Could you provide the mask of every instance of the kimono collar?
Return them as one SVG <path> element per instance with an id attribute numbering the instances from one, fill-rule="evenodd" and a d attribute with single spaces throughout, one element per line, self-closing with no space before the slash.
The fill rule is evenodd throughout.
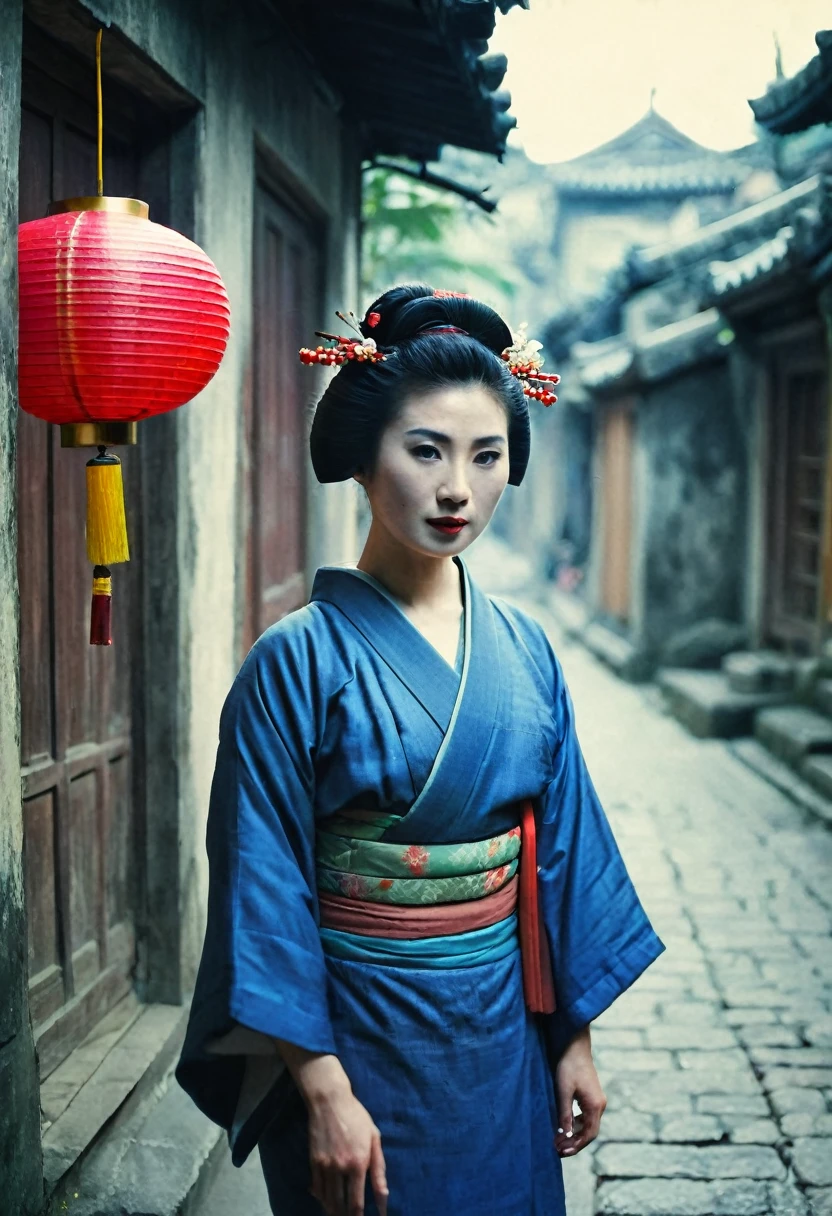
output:
<path id="1" fill-rule="evenodd" d="M 311 599 L 327 601 L 342 611 L 445 733 L 426 782 L 409 812 L 385 833 L 385 840 L 445 840 L 458 819 L 463 838 L 469 803 L 474 794 L 480 769 L 494 730 L 501 693 L 501 669 L 493 607 L 488 599 L 470 579 L 464 562 L 455 558 L 463 573 L 465 592 L 465 652 L 462 675 L 459 680 L 450 666 L 428 642 L 376 580 L 367 580 L 345 567 L 323 567 L 316 573 Z"/>

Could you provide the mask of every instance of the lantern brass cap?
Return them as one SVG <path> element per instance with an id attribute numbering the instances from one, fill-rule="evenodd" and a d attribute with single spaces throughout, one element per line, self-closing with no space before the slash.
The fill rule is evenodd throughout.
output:
<path id="1" fill-rule="evenodd" d="M 48 211 L 49 215 L 67 212 L 86 211 L 106 211 L 132 215 L 140 218 L 149 219 L 149 204 L 133 198 L 110 196 L 95 196 L 83 196 L 56 201 L 50 204 Z"/>
<path id="2" fill-rule="evenodd" d="M 61 448 L 69 448 L 101 446 L 132 445 L 137 443 L 137 422 L 105 422 L 86 422 L 70 424 L 61 424 Z"/>

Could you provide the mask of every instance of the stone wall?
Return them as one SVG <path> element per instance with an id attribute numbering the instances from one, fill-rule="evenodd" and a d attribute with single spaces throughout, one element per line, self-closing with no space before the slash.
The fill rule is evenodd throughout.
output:
<path id="1" fill-rule="evenodd" d="M 743 620 L 746 535 L 746 437 L 734 407 L 729 374 L 724 361 L 697 367 L 679 376 L 646 387 L 637 423 L 638 467 L 642 474 L 635 490 L 640 499 L 641 537 L 634 542 L 643 550 L 643 612 L 640 637 L 634 640 L 654 651 L 675 632 L 708 616 L 738 622 Z"/>
<path id="2" fill-rule="evenodd" d="M 3 1209 L 24 1216 L 39 1212 L 43 1200 L 36 1062 L 26 997 L 27 963 L 22 854 L 22 819 L 19 751 L 20 709 L 18 666 L 18 605 L 15 491 L 17 284 L 16 259 L 17 193 L 22 5 L 20 0 L 0 0 L 0 113 L 4 116 L 0 126 L 0 1096 L 0 1173 Z"/>

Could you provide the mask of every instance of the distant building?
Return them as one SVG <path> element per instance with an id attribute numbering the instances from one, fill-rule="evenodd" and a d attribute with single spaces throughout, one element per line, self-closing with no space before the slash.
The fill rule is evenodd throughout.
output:
<path id="1" fill-rule="evenodd" d="M 761 742 L 825 796 L 832 795 L 832 256 L 832 39 L 832 31 L 817 34 L 819 53 L 800 73 L 772 85 L 764 98 L 751 103 L 783 188 L 695 230 L 628 253 L 580 334 L 565 329 L 572 386 L 589 416 L 592 524 L 581 597 L 554 597 L 574 628 L 597 653 L 628 678 L 644 679 L 656 671 L 671 710 L 699 735 L 756 735 L 758 742 L 741 753 L 753 764 Z"/>
<path id="2" fill-rule="evenodd" d="M 729 154 L 708 149 L 686 136 L 652 107 L 639 121 L 607 143 L 569 161 L 547 166 L 547 177 L 554 187 L 558 210 L 553 252 L 557 267 L 556 292 L 563 305 L 592 297 L 602 290 L 609 273 L 633 246 L 651 245 L 729 212 L 735 192 L 760 161 L 756 144 Z"/>
<path id="3" fill-rule="evenodd" d="M 594 423 L 585 386 L 569 359 L 574 342 L 600 340 L 619 333 L 621 300 L 626 293 L 628 253 L 632 248 L 680 238 L 740 207 L 744 196 L 754 198 L 778 189 L 765 149 L 756 144 L 730 152 L 714 151 L 696 143 L 651 107 L 638 122 L 605 144 L 571 160 L 543 166 L 531 177 L 538 197 L 544 199 L 542 228 L 550 245 L 536 260 L 546 268 L 545 284 L 536 292 L 541 337 L 546 340 L 547 366 L 562 373 L 558 405 L 536 422 L 536 444 L 527 481 L 506 505 L 499 522 L 506 535 L 535 559 L 540 572 L 575 588 L 585 578 L 592 530 L 592 459 Z"/>

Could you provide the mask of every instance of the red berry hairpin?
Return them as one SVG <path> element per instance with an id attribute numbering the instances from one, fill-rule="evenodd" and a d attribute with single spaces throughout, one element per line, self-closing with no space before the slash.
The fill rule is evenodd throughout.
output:
<path id="1" fill-rule="evenodd" d="M 346 315 L 336 310 L 336 315 L 358 333 L 358 338 L 348 338 L 315 330 L 317 336 L 327 340 L 334 345 L 327 346 L 319 345 L 315 349 L 301 348 L 299 352 L 300 361 L 305 365 L 322 364 L 327 366 L 342 365 L 350 361 L 374 363 L 385 360 L 386 356 L 379 352 L 375 340 L 362 335 L 355 316 L 351 311 Z"/>
<path id="2" fill-rule="evenodd" d="M 539 353 L 542 348 L 542 343 L 527 338 L 525 323 L 513 336 L 513 344 L 502 352 L 502 357 L 508 364 L 509 372 L 521 381 L 524 394 L 528 397 L 541 401 L 544 406 L 550 406 L 557 401 L 557 397 L 546 385 L 557 385 L 560 381 L 560 376 L 553 373 L 544 373 L 539 370 L 543 363 L 543 356 Z"/>

